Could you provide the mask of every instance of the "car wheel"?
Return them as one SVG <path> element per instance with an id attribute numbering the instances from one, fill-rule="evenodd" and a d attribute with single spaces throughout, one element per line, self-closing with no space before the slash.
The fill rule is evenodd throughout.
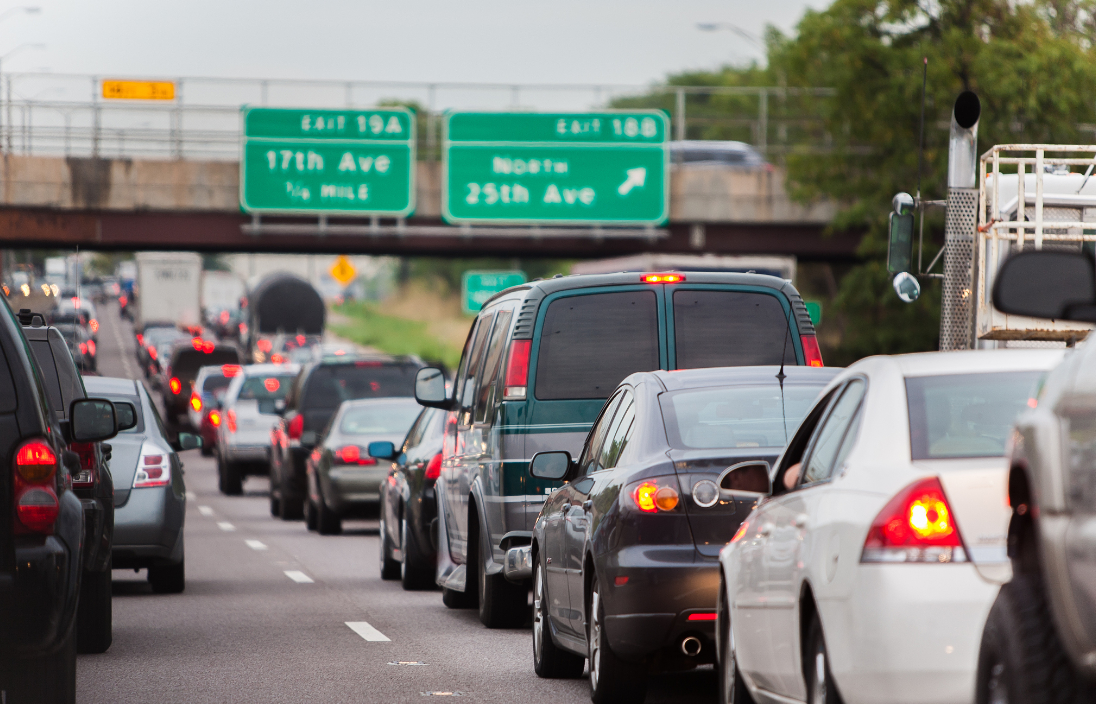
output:
<path id="1" fill-rule="evenodd" d="M 828 653 L 826 647 L 821 624 L 816 615 L 808 631 L 806 658 L 804 665 L 804 671 L 807 693 L 807 704 L 841 704 L 841 699 L 829 667 Z"/>
<path id="2" fill-rule="evenodd" d="M 414 590 L 429 589 L 434 586 L 433 570 L 424 566 L 425 560 L 420 554 L 414 537 L 411 533 L 406 516 L 400 520 L 400 576 L 402 585 L 405 590 Z"/>
<path id="3" fill-rule="evenodd" d="M 490 547 L 484 544 L 486 538 L 479 536 L 480 531 L 476 531 L 472 537 L 479 549 L 473 554 L 469 554 L 469 566 L 475 565 L 479 600 L 479 616 L 482 624 L 488 628 L 516 628 L 522 626 L 530 614 L 528 606 L 528 588 L 523 584 L 515 584 L 507 581 L 501 572 L 491 575 L 486 574 L 486 560 L 483 556 L 489 553 Z M 469 520 L 475 520 L 474 514 Z"/>
<path id="4" fill-rule="evenodd" d="M 77 648 L 79 653 L 88 654 L 104 653 L 112 644 L 112 571 L 108 560 L 107 569 L 99 572 L 84 572 L 81 585 L 77 616 Z"/>
<path id="5" fill-rule="evenodd" d="M 324 535 L 333 535 L 341 533 L 342 529 L 342 520 L 338 515 L 327 506 L 322 494 L 314 504 L 317 517 L 316 521 L 319 534 Z"/>
<path id="6" fill-rule="evenodd" d="M 213 452 L 214 448 L 212 444 L 208 444 L 203 442 L 200 452 L 202 456 L 207 457 L 213 456 Z"/>
<path id="7" fill-rule="evenodd" d="M 594 575 L 588 600 L 588 611 L 587 641 L 589 652 L 589 677 L 591 688 L 591 699 L 595 704 L 640 703 L 645 699 L 647 687 L 647 675 L 640 664 L 621 660 L 611 651 L 603 625 L 605 621 L 604 605 L 601 600 L 598 577 Z"/>
<path id="8" fill-rule="evenodd" d="M 160 594 L 171 594 L 184 592 L 185 586 L 185 559 L 174 565 L 156 566 L 148 568 L 148 580 L 154 592 Z"/>
<path id="9" fill-rule="evenodd" d="M 279 516 L 283 521 L 298 520 L 303 519 L 303 508 L 304 500 L 301 498 L 287 496 L 283 486 L 279 503 Z"/>
<path id="10" fill-rule="evenodd" d="M 400 578 L 400 563 L 395 560 L 391 557 L 391 549 L 385 520 L 382 516 L 380 523 L 380 575 L 383 580 L 394 580 Z"/>
<path id="11" fill-rule="evenodd" d="M 543 569 L 538 561 L 534 563 L 533 585 L 533 647 L 534 669 L 537 675 L 542 678 L 576 678 L 582 676 L 585 665 L 585 658 L 563 650 L 554 643 L 551 636 L 548 609 L 549 602 Z"/>
<path id="12" fill-rule="evenodd" d="M 305 500 L 304 513 L 304 518 L 307 530 L 314 531 L 317 529 L 317 510 L 314 502 L 309 498 Z"/>
<path id="13" fill-rule="evenodd" d="M 720 631 L 718 635 L 720 642 L 718 667 L 720 676 L 720 703 L 725 704 L 755 704 L 737 669 L 737 662 L 729 616 L 726 606 L 725 594 L 720 591 L 718 603 L 719 623 Z M 724 589 L 721 583 L 720 590 Z"/>
<path id="14" fill-rule="evenodd" d="M 222 490 L 225 495 L 234 496 L 242 495 L 243 491 L 243 478 L 240 465 L 226 460 L 223 464 L 223 488 Z"/>
<path id="15" fill-rule="evenodd" d="M 1063 704 L 1082 701 L 1092 701 L 1096 693 L 1082 691 L 1086 686 L 1070 663 L 1057 633 L 1040 577 L 1029 574 L 1016 574 L 1011 581 L 1003 586 L 989 613 L 983 634 L 976 675 L 976 703 L 981 704 Z"/>

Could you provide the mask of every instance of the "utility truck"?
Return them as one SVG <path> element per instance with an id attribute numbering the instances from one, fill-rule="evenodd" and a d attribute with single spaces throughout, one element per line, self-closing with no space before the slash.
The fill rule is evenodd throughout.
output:
<path id="1" fill-rule="evenodd" d="M 201 324 L 200 290 L 202 267 L 201 257 L 195 253 L 144 252 L 136 255 L 137 273 L 134 293 L 137 305 L 134 318 L 135 327 L 139 330 L 151 321 L 171 321 L 180 326 L 195 326 Z"/>

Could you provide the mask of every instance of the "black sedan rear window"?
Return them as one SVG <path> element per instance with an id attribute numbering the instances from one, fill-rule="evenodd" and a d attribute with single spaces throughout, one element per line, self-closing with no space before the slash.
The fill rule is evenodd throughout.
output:
<path id="1" fill-rule="evenodd" d="M 796 365 L 794 331 L 790 331 L 784 307 L 776 296 L 763 293 L 701 290 L 678 290 L 673 294 L 675 344 L 678 369 L 736 366 L 779 365 L 783 355 L 783 363 Z"/>
<path id="2" fill-rule="evenodd" d="M 770 448 L 784 446 L 825 385 L 786 384 L 781 389 L 780 385 L 705 388 L 685 390 L 661 394 L 659 398 L 670 447 L 681 449 L 747 448 Z"/>
<path id="3" fill-rule="evenodd" d="M 659 336 L 656 297 L 652 290 L 589 294 L 557 299 L 548 306 L 543 325 L 536 370 L 535 397 L 542 400 L 607 398 L 625 377 L 636 372 L 659 369 Z"/>
<path id="4" fill-rule="evenodd" d="M 302 409 L 336 409 L 343 401 L 355 399 L 414 395 L 414 382 L 418 367 L 411 365 L 359 362 L 354 364 L 323 365 L 315 369 L 308 381 L 301 405 Z"/>

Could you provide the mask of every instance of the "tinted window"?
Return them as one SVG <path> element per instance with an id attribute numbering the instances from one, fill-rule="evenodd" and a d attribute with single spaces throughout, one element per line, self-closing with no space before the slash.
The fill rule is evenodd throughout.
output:
<path id="1" fill-rule="evenodd" d="M 473 404 L 477 378 L 480 372 L 481 363 L 488 333 L 490 329 L 494 314 L 490 313 L 480 318 L 467 367 L 461 383 L 461 394 L 462 408 L 466 413 L 462 413 L 461 424 L 466 426 L 470 419 L 468 415 Z"/>
<path id="2" fill-rule="evenodd" d="M 202 392 L 212 392 L 225 390 L 231 384 L 231 378 L 219 374 L 208 377 L 203 381 Z"/>
<path id="3" fill-rule="evenodd" d="M 355 364 L 326 365 L 317 367 L 309 377 L 301 405 L 302 409 L 336 409 L 343 401 L 355 399 L 400 396 L 413 396 L 415 377 L 418 367 L 413 365 L 383 364 L 362 362 Z"/>
<path id="4" fill-rule="evenodd" d="M 0 412 L 9 412 L 15 410 L 16 406 L 16 399 L 14 383 L 7 362 L 6 355 L 1 347 L 0 349 Z"/>
<path id="5" fill-rule="evenodd" d="M 851 437 L 847 446 L 844 442 L 847 432 L 854 422 L 854 418 L 865 391 L 864 381 L 855 380 L 850 382 L 819 430 L 801 480 L 802 485 L 828 480 L 835 468 L 851 448 Z"/>
<path id="6" fill-rule="evenodd" d="M 239 364 L 240 360 L 237 351 L 232 348 L 216 348 L 210 354 L 195 350 L 184 350 L 178 353 L 171 367 L 172 375 L 181 379 L 187 378 L 191 379 L 195 378 L 200 368 L 204 366 L 218 366 L 226 364 Z"/>
<path id="7" fill-rule="evenodd" d="M 635 416 L 635 410 L 634 395 L 627 390 L 622 398 L 620 407 L 615 414 L 613 421 L 608 431 L 600 453 L 596 469 L 605 469 L 615 467 L 630 438 Z"/>
<path id="8" fill-rule="evenodd" d="M 489 409 L 493 404 L 492 391 L 496 386 L 495 382 L 501 365 L 502 352 L 505 347 L 512 315 L 512 311 L 502 311 L 497 315 L 495 325 L 489 343 L 476 403 L 475 414 L 475 422 L 481 423 L 485 421 Z"/>
<path id="9" fill-rule="evenodd" d="M 734 366 L 779 365 L 783 356 L 784 364 L 797 365 L 794 344 L 784 309 L 776 296 L 759 293 L 724 291 L 701 291 L 679 290 L 673 296 L 677 369 Z"/>
<path id="10" fill-rule="evenodd" d="M 624 394 L 621 392 L 611 399 L 603 409 L 600 417 L 592 430 L 580 461 L 580 474 L 586 474 L 592 471 L 596 471 L 596 459 L 599 458 L 601 447 L 611 425 L 617 408 Z"/>
<path id="11" fill-rule="evenodd" d="M 46 389 L 50 408 L 60 417 L 64 419 L 66 412 L 62 397 L 58 372 L 48 340 L 30 340 L 29 344 L 42 375 L 42 382 Z"/>
<path id="12" fill-rule="evenodd" d="M 607 398 L 623 379 L 634 372 L 655 370 L 659 368 L 659 334 L 655 292 L 644 291 L 592 294 L 567 297 L 555 300 L 548 307 L 543 324 L 536 371 L 535 394 L 538 399 L 592 399 Z"/>
<path id="13" fill-rule="evenodd" d="M 238 394 L 237 398 L 243 400 L 255 399 L 262 400 L 272 399 L 276 400 L 285 398 L 296 375 L 288 375 L 252 376 L 245 379 Z"/>
<path id="14" fill-rule="evenodd" d="M 339 427 L 340 433 L 353 435 L 370 434 L 405 434 L 423 408 L 412 400 L 408 401 L 377 402 L 354 406 L 346 409 L 342 416 Z"/>
<path id="15" fill-rule="evenodd" d="M 1017 415 L 1027 408 L 1028 399 L 1034 396 L 1036 384 L 1044 372 L 983 373 L 906 378 L 909 413 L 912 459 L 929 459 L 1003 456 L 1006 438 Z"/>
<path id="16" fill-rule="evenodd" d="M 824 385 L 785 384 L 782 391 L 779 385 L 704 388 L 664 393 L 659 398 L 668 441 L 672 447 L 680 449 L 741 448 L 748 447 L 782 447 L 807 413 Z"/>

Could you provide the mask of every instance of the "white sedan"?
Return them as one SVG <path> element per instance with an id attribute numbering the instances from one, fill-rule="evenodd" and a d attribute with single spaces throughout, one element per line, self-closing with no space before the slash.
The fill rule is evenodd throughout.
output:
<path id="1" fill-rule="evenodd" d="M 986 616 L 1000 587 L 1011 575 L 1006 549 L 1007 507 L 1005 447 L 1016 414 L 1035 402 L 1041 377 L 1062 359 L 1061 350 L 993 350 L 864 358 L 831 381 L 771 470 L 771 487 L 751 485 L 762 492 L 759 503 L 720 555 L 721 571 L 717 631 L 723 701 L 893 703 L 972 702 L 979 647 Z M 747 466 L 737 480 L 729 473 L 722 485 L 732 491 L 750 488 Z"/>

